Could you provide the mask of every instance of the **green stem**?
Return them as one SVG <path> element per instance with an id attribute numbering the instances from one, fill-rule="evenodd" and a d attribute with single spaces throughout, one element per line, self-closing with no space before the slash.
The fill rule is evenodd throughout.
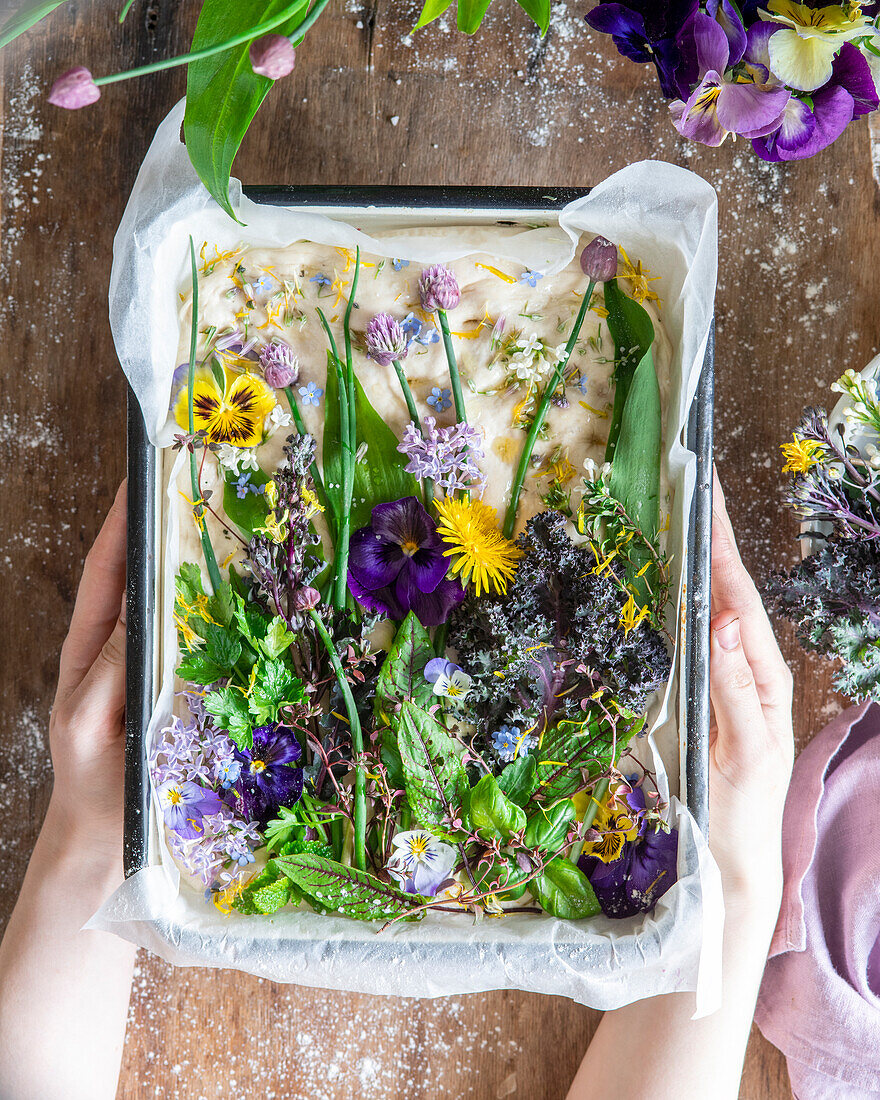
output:
<path id="1" fill-rule="evenodd" d="M 118 18 L 118 21 L 121 25 L 123 23 L 134 1 L 135 0 L 126 0 Z"/>
<path id="2" fill-rule="evenodd" d="M 216 593 L 222 585 L 222 580 L 206 525 L 204 507 L 196 503 L 201 497 L 195 452 L 190 451 L 191 484 L 194 513 L 199 529 L 201 542 L 212 589 Z M 195 435 L 193 401 L 194 380 L 198 335 L 198 277 L 193 239 L 190 235 L 190 248 L 192 283 L 192 314 L 188 380 L 188 429 L 190 436 Z"/>
<path id="3" fill-rule="evenodd" d="M 366 870 L 365 837 L 366 833 L 366 777 L 363 756 L 363 737 L 357 708 L 334 643 L 321 618 L 315 609 L 310 609 L 309 615 L 326 650 L 340 689 L 349 721 L 355 767 L 354 838 L 354 864 L 360 870 Z"/>
<path id="4" fill-rule="evenodd" d="M 539 403 L 523 448 L 512 487 L 502 533 L 508 539 L 512 537 L 515 526 L 519 499 L 536 441 L 546 418 L 551 399 L 564 376 L 564 372 L 577 340 L 592 297 L 595 281 L 591 280 L 584 296 L 562 358 L 557 362 L 554 372 L 545 389 Z"/>
<path id="5" fill-rule="evenodd" d="M 349 392 L 334 338 L 323 311 L 318 307 L 317 312 L 330 342 L 331 356 L 336 374 L 339 409 L 340 444 L 342 455 L 342 496 L 338 518 L 338 526 L 334 556 L 334 576 L 332 590 L 332 607 L 340 611 L 345 605 L 347 589 L 347 566 L 350 529 L 350 503 L 353 492 L 353 477 L 355 450 L 355 439 L 350 435 L 351 423 L 349 412 Z"/>
<path id="6" fill-rule="evenodd" d="M 284 388 L 294 422 L 298 432 L 302 436 L 309 434 L 305 425 L 292 388 L 289 386 Z M 316 461 L 313 461 L 310 467 L 310 471 L 315 487 L 317 497 L 329 520 L 331 519 L 327 506 L 327 499 L 321 475 Z"/>
<path id="7" fill-rule="evenodd" d="M 443 623 L 438 626 L 435 634 L 434 643 L 435 654 L 439 657 L 445 656 L 448 627 L 448 623 Z"/>
<path id="8" fill-rule="evenodd" d="M 394 360 L 393 365 L 402 389 L 405 401 L 411 421 L 415 424 L 421 433 L 421 423 L 417 409 L 411 390 L 407 381 L 402 367 L 399 361 Z"/>
<path id="9" fill-rule="evenodd" d="M 299 11 L 308 6 L 308 0 L 298 0 L 277 15 L 268 20 L 217 44 L 182 55 L 147 64 L 130 70 L 95 78 L 93 82 L 96 86 L 100 86 L 168 69 L 206 58 L 229 50 L 240 44 L 246 43 L 274 29 L 295 16 Z M 296 34 L 301 37 L 313 24 L 320 12 L 326 4 L 326 0 L 322 1 L 289 36 Z"/>
<path id="10" fill-rule="evenodd" d="M 610 780 L 606 777 L 598 781 L 592 793 L 591 800 L 586 809 L 582 823 L 582 830 L 584 834 L 590 829 L 602 802 L 607 795 L 610 784 Z M 583 849 L 585 841 L 581 838 L 573 847 L 569 855 L 571 862 L 577 864 Z"/>
<path id="11" fill-rule="evenodd" d="M 449 371 L 453 398 L 457 421 L 466 424 L 466 413 L 459 373 L 446 312 L 438 308 L 438 315 Z"/>

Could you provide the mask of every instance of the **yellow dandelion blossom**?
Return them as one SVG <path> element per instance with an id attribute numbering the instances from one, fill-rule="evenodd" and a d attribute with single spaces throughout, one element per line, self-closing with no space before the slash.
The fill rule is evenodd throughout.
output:
<path id="1" fill-rule="evenodd" d="M 619 620 L 619 625 L 623 627 L 626 636 L 630 631 L 640 625 L 649 616 L 649 610 L 647 605 L 640 608 L 636 605 L 634 597 L 631 593 L 622 611 Z"/>
<path id="2" fill-rule="evenodd" d="M 515 575 L 516 563 L 523 553 L 509 540 L 505 538 L 498 529 L 496 511 L 481 502 L 448 498 L 435 502 L 440 518 L 438 533 L 449 548 L 444 551 L 445 556 L 455 558 L 451 573 L 460 575 L 462 582 L 466 584 L 473 582 L 476 595 L 493 590 L 504 595 L 509 581 Z"/>
<path id="3" fill-rule="evenodd" d="M 276 404 L 273 390 L 261 379 L 254 374 L 244 373 L 238 374 L 228 369 L 223 370 L 225 384 L 222 392 L 212 371 L 204 368 L 196 372 L 193 388 L 193 418 L 195 430 L 204 430 L 208 443 L 227 443 L 235 447 L 253 447 L 261 442 L 264 420 Z M 175 419 L 184 430 L 188 430 L 188 387 L 184 386 L 174 408 Z"/>
<path id="4" fill-rule="evenodd" d="M 789 472 L 796 474 L 806 474 L 816 465 L 820 462 L 823 451 L 823 445 L 816 440 L 802 439 L 793 433 L 792 442 L 779 445 L 786 460 L 782 473 Z"/>
<path id="5" fill-rule="evenodd" d="M 651 276 L 649 271 L 643 268 L 640 260 L 633 264 L 630 260 L 624 248 L 620 246 L 620 251 L 622 258 L 620 277 L 625 278 L 631 284 L 631 297 L 639 304 L 652 301 L 659 303 L 659 295 L 649 286 L 653 282 L 659 280 L 660 276 Z"/>

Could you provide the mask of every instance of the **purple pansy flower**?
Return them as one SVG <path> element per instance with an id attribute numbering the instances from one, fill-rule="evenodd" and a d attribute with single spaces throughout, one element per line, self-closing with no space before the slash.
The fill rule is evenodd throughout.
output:
<path id="1" fill-rule="evenodd" d="M 772 162 L 804 159 L 814 155 L 835 141 L 852 121 L 877 109 L 880 103 L 869 65 L 862 53 L 852 43 L 844 43 L 833 62 L 831 79 L 812 95 L 812 107 L 804 100 L 792 98 L 777 129 L 767 135 L 754 137 L 751 144 L 760 158 Z M 749 48 L 758 57 L 769 36 L 766 31 L 759 35 L 750 36 Z M 777 24 L 765 23 L 761 27 L 779 29 Z"/>
<path id="2" fill-rule="evenodd" d="M 222 803 L 218 795 L 212 790 L 204 788 L 192 781 L 171 779 L 162 784 L 157 790 L 157 794 L 166 825 L 183 839 L 193 839 L 201 835 L 203 831 L 201 823 L 204 816 L 218 812 L 222 807 Z"/>
<path id="3" fill-rule="evenodd" d="M 648 831 L 638 839 L 624 842 L 620 856 L 615 860 L 606 863 L 594 856 L 581 856 L 577 864 L 589 879 L 604 914 L 611 917 L 622 918 L 650 911 L 659 899 L 677 880 L 678 832 L 673 829 L 669 833 L 659 829 Z"/>
<path id="4" fill-rule="evenodd" d="M 704 13 L 695 12 L 681 34 L 682 50 L 686 52 L 698 74 L 699 83 L 686 101 L 677 100 L 670 105 L 675 127 L 682 135 L 710 146 L 720 145 L 730 133 L 753 137 L 765 134 L 778 127 L 791 94 L 787 89 L 767 78 L 766 70 L 756 67 L 749 72 L 753 80 L 743 81 L 741 77 L 724 73 L 728 66 L 741 60 L 731 50 L 731 41 L 719 22 Z M 745 49 L 745 42 L 737 40 L 737 49 Z"/>
<path id="5" fill-rule="evenodd" d="M 349 589 L 361 605 L 373 612 L 381 612 L 399 621 L 411 610 L 425 626 L 435 626 L 445 621 L 452 608 L 464 598 L 464 590 L 458 582 L 447 579 L 448 561 L 444 554 L 444 544 L 437 533 L 436 523 L 415 497 L 407 497 L 390 503 L 380 504 L 372 509 L 370 525 L 355 531 L 350 540 L 348 579 Z"/>
<path id="6" fill-rule="evenodd" d="M 236 758 L 241 764 L 240 774 L 231 791 L 237 809 L 247 821 L 265 823 L 279 807 L 292 805 L 301 797 L 303 783 L 302 768 L 294 766 L 301 757 L 303 751 L 292 729 L 280 724 L 272 723 L 253 729 L 253 746 L 249 749 L 236 749 Z"/>
<path id="7" fill-rule="evenodd" d="M 684 24 L 698 8 L 698 0 L 673 0 L 663 3 L 652 0 L 629 0 L 625 3 L 602 1 L 585 16 L 587 23 L 596 30 L 611 34 L 616 47 L 623 56 L 640 63 L 653 63 L 657 69 L 662 92 L 667 98 L 686 97 L 690 91 L 690 86 L 681 84 L 678 36 Z"/>

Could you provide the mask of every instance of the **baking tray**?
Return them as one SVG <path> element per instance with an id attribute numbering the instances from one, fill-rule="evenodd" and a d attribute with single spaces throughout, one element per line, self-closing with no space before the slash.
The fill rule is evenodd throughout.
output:
<path id="1" fill-rule="evenodd" d="M 157 453 L 147 436 L 142 415 L 132 391 L 128 391 L 128 534 L 124 826 L 123 851 L 125 877 L 130 877 L 148 865 L 150 818 L 150 791 L 146 739 L 158 678 L 158 603 L 155 541 L 158 528 Z M 714 372 L 714 325 L 710 332 L 698 388 L 690 413 L 686 442 L 697 458 L 695 491 L 689 521 L 690 575 L 686 578 L 682 702 L 683 799 L 704 834 L 708 829 L 709 652 Z M 407 220 L 420 225 L 483 223 L 504 224 L 550 224 L 566 204 L 589 193 L 589 189 L 513 187 L 355 187 L 350 186 L 245 187 L 245 194 L 254 202 L 299 207 L 337 217 L 344 210 L 346 220 L 356 222 L 359 214 L 396 226 Z M 430 965 L 430 949 L 444 946 L 425 944 L 425 965 Z"/>

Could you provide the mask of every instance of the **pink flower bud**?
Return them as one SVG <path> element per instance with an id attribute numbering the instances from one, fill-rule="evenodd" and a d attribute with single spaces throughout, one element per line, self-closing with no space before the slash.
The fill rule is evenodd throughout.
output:
<path id="1" fill-rule="evenodd" d="M 585 247 L 581 255 L 580 261 L 583 272 L 593 281 L 604 283 L 615 277 L 617 273 L 618 260 L 616 246 L 601 236 L 597 236 Z"/>
<path id="2" fill-rule="evenodd" d="M 433 312 L 439 310 L 447 311 L 456 307 L 459 303 L 461 296 L 460 289 L 454 274 L 443 265 L 437 264 L 428 268 L 423 271 L 419 281 L 419 291 L 422 308 L 427 312 Z"/>
<path id="3" fill-rule="evenodd" d="M 266 345 L 260 353 L 260 361 L 267 383 L 275 389 L 293 386 L 299 378 L 299 367 L 297 358 L 290 347 L 284 343 L 276 340 Z"/>
<path id="4" fill-rule="evenodd" d="M 54 82 L 47 101 L 54 105 L 68 109 L 77 109 L 91 104 L 97 101 L 101 95 L 99 87 L 94 83 L 91 73 L 84 67 L 80 66 L 67 71 Z"/>
<path id="5" fill-rule="evenodd" d="M 273 80 L 278 80 L 293 71 L 295 64 L 295 51 L 289 38 L 281 35 L 269 34 L 254 41 L 249 48 L 249 56 L 253 72 Z"/>
<path id="6" fill-rule="evenodd" d="M 310 586 L 305 586 L 295 592 L 292 598 L 292 604 L 295 610 L 301 612 L 313 609 L 317 606 L 320 601 L 320 593 L 314 588 Z"/>
<path id="7" fill-rule="evenodd" d="M 394 361 L 406 357 L 408 348 L 406 335 L 399 322 L 387 313 L 378 313 L 369 323 L 366 332 L 367 356 L 382 366 L 387 366 Z"/>

